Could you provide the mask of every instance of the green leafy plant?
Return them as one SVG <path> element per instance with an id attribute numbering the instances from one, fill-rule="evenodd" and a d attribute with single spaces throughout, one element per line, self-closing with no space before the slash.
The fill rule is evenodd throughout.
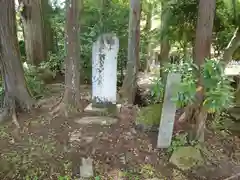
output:
<path id="1" fill-rule="evenodd" d="M 155 102 L 159 102 L 161 98 L 163 95 L 164 86 L 161 80 L 161 78 L 154 78 L 152 81 L 152 84 L 153 82 L 154 86 L 152 86 L 151 92 L 151 96 L 154 98 Z"/>
<path id="2" fill-rule="evenodd" d="M 59 175 L 58 180 L 71 180 L 70 176 L 60 176 Z"/>
<path id="3" fill-rule="evenodd" d="M 26 81 L 28 87 L 30 91 L 35 98 L 39 98 L 42 97 L 44 90 L 44 82 L 39 78 L 37 69 L 33 66 L 29 65 L 25 66 L 24 65 L 24 69 Z"/>
<path id="4" fill-rule="evenodd" d="M 97 180 L 100 180 L 100 176 L 97 176 L 93 179 Z"/>
<path id="5" fill-rule="evenodd" d="M 198 70 L 198 67 L 189 60 L 185 61 L 182 61 L 178 64 L 168 64 L 170 65 L 166 66 L 165 71 L 169 72 L 170 73 L 177 73 L 181 74 L 181 83 L 176 87 L 175 92 L 176 92 L 175 97 L 172 98 L 172 100 L 176 102 L 178 107 L 182 107 L 186 105 L 186 104 L 193 103 L 195 97 L 196 91 L 197 85 L 196 87 L 197 79 L 195 72 Z"/>
<path id="6" fill-rule="evenodd" d="M 178 107 L 182 107 L 188 104 L 192 104 L 195 100 L 195 96 L 197 89 L 197 79 L 198 81 L 197 71 L 201 73 L 203 77 L 204 89 L 204 93 L 205 97 L 203 105 L 209 113 L 218 113 L 225 108 L 230 107 L 233 103 L 233 93 L 234 93 L 233 89 L 230 85 L 231 80 L 224 74 L 223 65 L 219 60 L 206 59 L 204 65 L 200 69 L 194 64 L 190 61 L 181 62 L 178 64 L 169 64 L 164 70 L 170 73 L 175 72 L 181 73 L 182 77 L 180 85 L 176 89 L 176 95 L 171 100 L 175 101 Z M 159 82 L 154 85 L 159 87 Z M 158 87 L 153 90 L 158 91 Z M 155 96 L 158 98 L 163 98 L 160 96 Z"/>
<path id="7" fill-rule="evenodd" d="M 9 139 L 11 137 L 6 131 L 6 127 L 2 126 L 0 128 L 0 139 Z"/>
<path id="8" fill-rule="evenodd" d="M 36 176 L 27 175 L 26 178 L 26 180 L 38 180 L 38 177 Z"/>
<path id="9" fill-rule="evenodd" d="M 210 113 L 220 113 L 220 111 L 227 107 L 233 106 L 234 90 L 230 85 L 231 79 L 224 74 L 224 72 L 223 65 L 218 61 L 210 60 L 206 60 L 206 62 L 202 69 L 202 74 L 203 72 L 204 79 L 205 97 L 204 106 L 208 111 Z"/>
<path id="10" fill-rule="evenodd" d="M 41 63 L 39 68 L 44 69 L 50 69 L 56 76 L 56 73 L 62 72 L 64 59 L 64 53 L 60 53 L 56 54 L 52 53 L 49 53 L 48 56 L 48 61 L 44 61 Z"/>
<path id="11" fill-rule="evenodd" d="M 153 178 L 154 174 L 155 174 L 155 170 L 153 166 L 149 164 L 145 164 L 141 166 L 141 168 L 140 173 L 146 178 Z"/>
<path id="12" fill-rule="evenodd" d="M 120 176 L 121 178 L 125 178 L 131 180 L 129 179 L 134 180 L 139 180 L 140 178 L 140 174 L 142 173 L 138 173 L 132 170 L 128 170 L 128 171 L 121 172 Z"/>
<path id="13" fill-rule="evenodd" d="M 186 133 L 182 133 L 184 134 L 180 134 L 178 135 L 173 137 L 171 144 L 167 150 L 168 153 L 173 153 L 171 152 L 175 151 L 180 147 L 185 146 L 187 142 L 187 138 L 188 134 Z"/>

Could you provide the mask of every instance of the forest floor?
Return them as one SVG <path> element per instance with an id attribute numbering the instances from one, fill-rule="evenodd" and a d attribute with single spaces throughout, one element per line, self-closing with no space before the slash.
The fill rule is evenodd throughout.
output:
<path id="1" fill-rule="evenodd" d="M 156 149 L 157 133 L 149 133 L 135 130 L 134 123 L 136 114 L 134 108 L 128 107 L 123 107 L 118 117 L 118 121 L 108 124 L 82 124 L 77 122 L 81 117 L 89 115 L 83 113 L 73 114 L 68 118 L 57 117 L 53 118 L 49 113 L 49 108 L 58 101 L 62 87 L 56 84 L 50 88 L 51 93 L 40 102 L 41 107 L 30 114 L 21 114 L 18 119 L 21 127 L 20 133 L 11 122 L 7 122 L 0 126 L 0 179 L 5 180 L 12 179 L 16 180 L 27 179 L 57 179 L 66 176 L 79 178 L 80 169 L 82 158 L 91 158 L 93 161 L 94 179 L 100 179 L 104 180 L 111 179 L 118 180 L 122 179 L 131 180 L 135 180 L 139 179 L 144 180 L 150 179 L 191 180 L 203 179 L 212 180 L 223 180 L 240 172 L 240 137 L 235 135 L 231 135 L 225 131 L 214 131 L 209 129 L 206 134 L 205 150 L 204 150 L 206 161 L 205 165 L 200 167 L 185 171 L 181 170 L 169 162 L 170 154 L 165 151 Z M 85 107 L 90 99 L 89 87 L 85 86 L 82 96 L 86 98 Z M 236 177 L 230 180 L 239 179 Z"/>

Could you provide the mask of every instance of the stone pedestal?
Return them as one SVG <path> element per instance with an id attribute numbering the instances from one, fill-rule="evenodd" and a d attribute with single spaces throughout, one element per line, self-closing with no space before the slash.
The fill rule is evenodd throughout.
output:
<path id="1" fill-rule="evenodd" d="M 108 105 L 91 103 L 84 109 L 85 112 L 90 113 L 97 113 L 99 115 L 105 115 L 109 114 L 110 115 L 117 116 L 120 111 L 121 105 L 122 104 L 106 104 Z"/>

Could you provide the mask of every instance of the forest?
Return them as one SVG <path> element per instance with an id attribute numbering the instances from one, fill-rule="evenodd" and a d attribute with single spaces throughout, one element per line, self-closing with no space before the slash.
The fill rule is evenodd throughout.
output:
<path id="1" fill-rule="evenodd" d="M 82 179 L 107 180 L 235 180 L 240 179 L 240 30 L 240 0 L 34 0 L 0 0 L 0 163 L 0 180 L 78 180 Z"/>

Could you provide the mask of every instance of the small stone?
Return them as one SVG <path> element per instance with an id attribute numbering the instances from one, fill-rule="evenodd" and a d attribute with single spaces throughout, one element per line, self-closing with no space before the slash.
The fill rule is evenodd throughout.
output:
<path id="1" fill-rule="evenodd" d="M 150 162 L 150 157 L 148 156 L 146 156 L 144 160 L 146 163 L 150 163 L 151 161 Z"/>
<path id="2" fill-rule="evenodd" d="M 91 143 L 93 141 L 93 137 L 89 136 L 85 136 L 87 137 L 83 137 L 83 141 L 84 139 L 87 143 Z"/>
<path id="3" fill-rule="evenodd" d="M 92 166 L 93 160 L 90 158 L 86 158 L 88 159 L 82 158 L 82 165 L 80 167 L 80 174 L 82 178 L 89 178 L 93 176 L 93 164 Z"/>
<path id="4" fill-rule="evenodd" d="M 98 135 L 99 137 L 103 135 L 104 133 L 103 132 L 99 132 Z"/>
<path id="5" fill-rule="evenodd" d="M 175 151 L 173 153 L 170 159 L 170 162 L 178 167 L 179 169 L 184 170 L 188 170 L 194 167 L 194 166 L 198 166 L 203 165 L 204 161 L 200 151 L 198 148 L 190 146 L 186 147 L 181 147 Z"/>
<path id="6" fill-rule="evenodd" d="M 14 138 L 13 140 L 12 138 L 9 142 L 10 144 L 14 144 L 15 142 Z"/>
<path id="7" fill-rule="evenodd" d="M 130 152 L 126 152 L 125 155 L 126 162 L 128 162 L 132 160 L 132 153 Z"/>
<path id="8" fill-rule="evenodd" d="M 76 130 L 72 132 L 68 135 L 70 136 L 69 141 L 72 142 L 76 141 L 80 142 L 81 140 L 82 133 L 78 130 Z"/>
<path id="9" fill-rule="evenodd" d="M 131 133 L 133 134 L 137 134 L 136 130 L 134 129 L 136 128 L 131 128 Z"/>
<path id="10" fill-rule="evenodd" d="M 126 157 L 124 153 L 120 154 L 120 157 L 119 158 L 121 163 L 125 165 L 126 163 Z"/>
<path id="11" fill-rule="evenodd" d="M 124 139 L 127 140 L 132 140 L 133 138 L 132 134 L 130 133 L 132 132 L 126 132 L 124 135 Z"/>
<path id="12" fill-rule="evenodd" d="M 102 123 L 104 125 L 108 124 L 106 123 L 108 122 L 104 120 Z"/>

